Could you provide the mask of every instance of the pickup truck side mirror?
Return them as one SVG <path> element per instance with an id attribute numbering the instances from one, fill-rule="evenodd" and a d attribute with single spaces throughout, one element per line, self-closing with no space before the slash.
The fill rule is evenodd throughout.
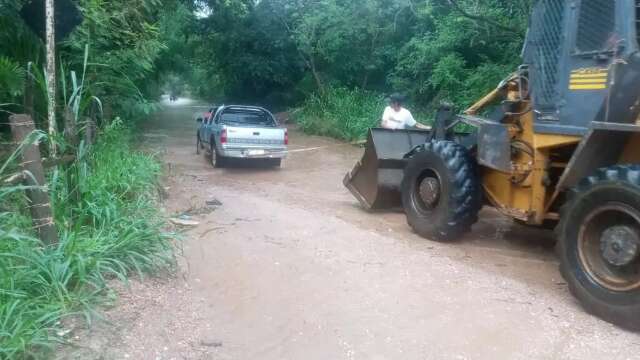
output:
<path id="1" fill-rule="evenodd" d="M 199 117 L 198 117 L 196 121 L 199 123 L 202 123 L 203 122 L 203 118 Z"/>

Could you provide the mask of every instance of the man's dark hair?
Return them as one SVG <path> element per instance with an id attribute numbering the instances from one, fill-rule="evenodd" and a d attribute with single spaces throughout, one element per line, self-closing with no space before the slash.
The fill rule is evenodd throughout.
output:
<path id="1" fill-rule="evenodd" d="M 394 103 L 403 104 L 405 101 L 405 96 L 401 94 L 397 93 L 393 93 L 395 94 L 391 94 L 389 97 L 390 102 Z"/>

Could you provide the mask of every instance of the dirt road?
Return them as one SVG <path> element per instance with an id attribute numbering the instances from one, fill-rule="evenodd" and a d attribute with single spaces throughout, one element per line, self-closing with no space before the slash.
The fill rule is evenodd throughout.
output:
<path id="1" fill-rule="evenodd" d="M 403 213 L 369 214 L 361 210 L 341 182 L 346 171 L 351 168 L 363 150 L 331 140 L 291 132 L 292 150 L 319 149 L 294 152 L 281 170 L 246 168 L 213 170 L 202 155 L 195 156 L 194 136 L 196 125 L 191 119 L 194 104 L 185 101 L 169 107 L 155 118 L 144 139 L 147 144 L 163 151 L 167 167 L 167 212 L 172 213 L 204 208 L 206 201 L 218 200 L 222 203 L 213 212 L 194 217 L 201 225 L 185 233 L 182 276 L 170 281 L 153 280 L 134 285 L 122 294 L 118 305 L 106 314 L 116 328 L 101 328 L 75 338 L 80 347 L 75 357 L 150 359 L 606 359 L 637 359 L 640 355 L 640 335 L 629 333 L 585 314 L 570 295 L 558 271 L 550 233 L 517 226 L 487 210 L 472 234 L 452 246 L 429 242 L 413 234 L 406 225 Z"/>

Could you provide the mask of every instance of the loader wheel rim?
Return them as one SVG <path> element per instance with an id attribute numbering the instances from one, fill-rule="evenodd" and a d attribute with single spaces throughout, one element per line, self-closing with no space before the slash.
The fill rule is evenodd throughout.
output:
<path id="1" fill-rule="evenodd" d="M 640 289 L 640 212 L 630 206 L 619 203 L 611 203 L 593 210 L 586 218 L 580 228 L 578 240 L 578 248 L 580 260 L 587 274 L 599 285 L 611 291 L 624 292 Z"/>
<path id="2" fill-rule="evenodd" d="M 419 190 L 420 197 L 426 206 L 432 209 L 436 207 L 439 201 L 440 195 L 440 184 L 438 179 L 433 177 L 427 177 L 422 180 Z"/>
<path id="3" fill-rule="evenodd" d="M 418 180 L 417 197 L 419 208 L 424 212 L 429 212 L 434 210 L 438 205 L 440 201 L 442 188 L 440 179 L 435 171 L 431 170 L 426 170 L 422 177 Z"/>

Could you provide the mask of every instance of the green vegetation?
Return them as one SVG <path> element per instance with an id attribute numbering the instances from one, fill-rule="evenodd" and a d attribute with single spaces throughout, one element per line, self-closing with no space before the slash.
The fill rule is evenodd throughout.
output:
<path id="1" fill-rule="evenodd" d="M 141 276 L 171 269 L 175 264 L 172 238 L 164 230 L 164 220 L 158 209 L 158 184 L 161 168 L 159 160 L 131 147 L 134 124 L 156 108 L 155 99 L 162 92 L 163 80 L 170 75 L 164 70 L 160 56 L 167 48 L 168 40 L 160 32 L 168 20 L 168 12 L 183 5 L 179 2 L 152 0 L 118 1 L 80 0 L 79 4 L 84 20 L 68 37 L 57 44 L 58 78 L 57 135 L 47 136 L 47 95 L 43 72 L 44 46 L 42 41 L 21 18 L 20 10 L 26 1 L 0 0 L 0 138 L 5 143 L 10 134 L 7 124 L 10 114 L 25 112 L 23 98 L 26 79 L 33 79 L 33 113 L 38 129 L 18 150 L 0 143 L 0 359 L 45 357 L 50 348 L 64 339 L 64 319 L 71 316 L 82 316 L 89 322 L 97 316 L 98 305 L 111 298 L 110 281 L 126 281 L 131 276 Z M 59 243 L 46 246 L 38 237 L 30 218 L 30 206 L 23 185 L 9 185 L 4 181 L 17 171 L 21 151 L 25 144 L 39 144 L 44 157 L 50 157 L 50 145 L 56 144 L 57 156 L 76 156 L 72 163 L 53 167 L 46 173 L 46 188 L 50 197 Z M 95 119 L 97 141 L 93 145 L 77 138 L 88 139 L 89 123 L 86 118 Z M 70 118 L 76 127 L 66 125 Z M 26 71 L 31 62 L 31 75 Z"/>
<path id="2" fill-rule="evenodd" d="M 382 114 L 383 109 L 383 99 L 375 94 L 361 90 L 350 90 L 343 88 L 330 88 L 325 95 L 311 95 L 303 105 L 296 117 L 300 126 L 305 132 L 347 140 L 356 140 L 361 138 L 369 128 L 376 126 L 379 120 L 374 114 Z"/>
<path id="3" fill-rule="evenodd" d="M 196 86 L 201 97 L 219 100 L 222 95 L 234 102 L 255 102 L 277 108 L 304 106 L 300 120 L 305 130 L 345 138 L 362 136 L 361 128 L 376 122 L 384 105 L 384 96 L 398 91 L 409 96 L 409 107 L 415 112 L 432 113 L 441 101 L 453 102 L 461 110 L 489 91 L 516 69 L 520 61 L 520 52 L 528 22 L 527 18 L 533 0 L 437 0 L 369 0 L 353 1 L 331 0 L 237 0 L 233 1 L 203 0 L 198 3 L 213 11 L 211 15 L 199 20 L 191 43 L 197 56 L 189 59 L 192 71 L 208 81 L 207 86 Z M 376 107 L 362 97 L 366 92 L 380 102 Z M 344 96 L 346 88 L 354 93 L 346 99 L 333 99 L 334 95 Z M 334 106 L 346 106 L 339 110 L 340 119 L 336 119 Z"/>
<path id="4" fill-rule="evenodd" d="M 30 220 L 26 217 L 22 187 L 2 187 L 0 194 L 0 358 L 10 358 L 31 353 L 42 354 L 43 348 L 58 340 L 56 335 L 60 328 L 59 321 L 70 315 L 83 314 L 89 319 L 93 316 L 95 305 L 104 300 L 109 288 L 108 282 L 111 278 L 126 281 L 130 273 L 142 275 L 174 264 L 170 238 L 162 230 L 162 218 L 156 209 L 157 183 L 161 168 L 156 159 L 130 148 L 130 132 L 118 121 L 104 129 L 104 133 L 92 151 L 81 155 L 81 159 L 68 168 L 52 174 L 50 183 L 54 209 L 61 238 L 58 246 L 43 246 L 30 230 Z M 70 199 L 71 191 L 65 187 L 68 174 L 76 179 L 78 199 Z"/>

